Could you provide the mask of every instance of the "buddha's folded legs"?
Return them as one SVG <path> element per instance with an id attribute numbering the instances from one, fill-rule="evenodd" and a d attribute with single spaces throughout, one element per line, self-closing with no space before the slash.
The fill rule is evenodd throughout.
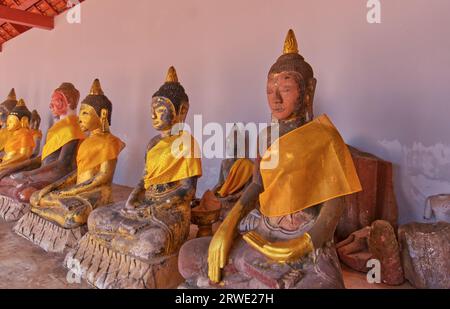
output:
<path id="1" fill-rule="evenodd" d="M 125 216 L 122 211 L 124 204 L 117 204 L 113 206 L 99 209 L 92 212 L 88 220 L 88 228 L 91 235 L 106 246 L 122 254 L 130 254 L 138 259 L 147 260 L 166 255 L 171 232 L 170 228 L 159 222 L 149 219 L 135 219 Z"/>
<path id="2" fill-rule="evenodd" d="M 316 289 L 337 288 L 344 288 L 342 274 L 338 258 L 333 243 L 315 251 L 297 263 L 283 264 L 271 261 L 240 239 L 233 247 L 229 259 L 229 263 L 224 267 L 222 282 L 225 288 L 291 288 L 295 289 L 310 288 Z M 208 281 L 208 252 L 211 236 L 190 240 L 181 247 L 179 254 L 179 271 L 188 284 L 200 287 L 214 287 Z"/>
<path id="3" fill-rule="evenodd" d="M 91 191 L 82 193 L 76 196 L 64 197 L 59 197 L 57 192 L 52 192 L 44 196 L 40 201 L 38 207 L 32 207 L 31 211 L 37 214 L 43 218 L 56 223 L 62 227 L 68 229 L 76 228 L 82 225 L 86 224 L 88 217 L 92 210 L 98 207 L 103 206 L 109 203 L 111 199 L 111 191 L 110 186 L 106 185 L 97 188 Z"/>

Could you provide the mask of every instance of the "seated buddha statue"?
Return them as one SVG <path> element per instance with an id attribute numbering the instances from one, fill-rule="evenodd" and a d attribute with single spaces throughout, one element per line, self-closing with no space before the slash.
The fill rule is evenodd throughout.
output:
<path id="1" fill-rule="evenodd" d="M 347 146 L 328 117 L 323 115 L 313 120 L 312 106 L 316 82 L 312 68 L 298 52 L 297 41 L 291 29 L 286 37 L 284 53 L 269 70 L 267 85 L 267 94 L 273 120 L 271 125 L 260 133 L 258 143 L 262 152 L 261 144 L 269 147 L 257 158 L 253 180 L 229 213 L 212 238 L 208 237 L 191 240 L 184 244 L 179 253 L 179 269 L 188 286 L 238 288 L 344 288 L 342 274 L 333 241 L 334 232 L 343 210 L 343 205 L 338 198 L 362 190 Z M 259 209 L 255 209 L 255 201 L 259 201 Z"/>
<path id="2" fill-rule="evenodd" d="M 26 106 L 24 100 L 20 99 L 18 103 L 7 117 L 7 130 L 10 132 L 4 147 L 4 153 L 1 159 L 0 166 L 0 172 L 13 167 L 28 159 L 32 156 L 35 146 L 35 144 L 32 131 L 29 126 L 29 122 L 31 118 L 31 113 Z"/>
<path id="3" fill-rule="evenodd" d="M 84 135 L 79 125 L 76 111 L 80 95 L 78 90 L 70 83 L 62 83 L 53 93 L 50 104 L 50 109 L 56 121 L 52 127 L 48 130 L 45 144 L 43 148 L 42 154 L 39 158 L 39 147 L 35 147 L 32 157 L 13 167 L 0 172 L 0 199 L 2 203 L 0 214 L 5 220 L 10 221 L 18 220 L 24 213 L 28 205 L 31 194 L 60 179 L 73 171 L 76 167 L 76 151 L 80 141 L 84 139 Z M 40 122 L 40 118 L 37 112 L 32 112 L 30 126 L 32 130 L 33 138 L 36 144 L 40 144 L 41 134 L 39 128 Z"/>
<path id="4" fill-rule="evenodd" d="M 110 133 L 109 127 L 111 122 L 112 104 L 105 95 L 97 78 L 93 84 L 89 95 L 82 101 L 79 114 L 79 124 L 82 131 L 90 135 L 80 143 L 76 157 L 76 170 L 46 186 L 42 189 L 33 193 L 30 198 L 31 212 L 21 218 L 14 229 L 19 234 L 39 245 L 47 251 L 62 251 L 65 246 L 54 248 L 49 245 L 51 238 L 41 237 L 36 234 L 36 230 L 43 230 L 49 233 L 56 233 L 63 234 L 69 230 L 77 230 L 77 237 L 81 238 L 84 226 L 91 211 L 98 207 L 112 203 L 111 187 L 118 157 L 125 145 L 120 139 Z M 75 148 L 83 137 L 76 124 L 77 117 L 70 117 L 55 125 L 49 132 L 48 141 L 43 150 L 43 158 L 51 155 L 58 151 L 59 142 L 56 138 L 52 144 L 47 144 L 53 139 L 53 135 L 64 130 L 66 134 L 72 134 Z M 69 166 L 67 169 L 71 169 L 72 161 L 65 159 Z M 76 244 L 72 242 L 64 245 L 71 246 Z M 71 155 L 69 151 L 66 156 Z M 62 164 L 58 162 L 54 165 Z M 48 169 L 49 174 L 52 169 Z"/>
<path id="5" fill-rule="evenodd" d="M 8 95 L 6 100 L 1 103 L 0 106 L 0 153 L 3 153 L 5 145 L 9 136 L 9 132 L 6 127 L 7 119 L 8 116 L 12 110 L 13 110 L 17 103 L 17 102 L 15 90 L 13 87 Z"/>
<path id="6" fill-rule="evenodd" d="M 217 183 L 212 190 L 221 204 L 221 219 L 223 220 L 234 205 L 239 199 L 245 189 L 252 181 L 254 165 L 252 161 L 248 157 L 248 135 L 242 132 L 237 125 L 235 125 L 227 138 L 226 146 L 227 156 L 221 163 L 219 178 Z"/>
<path id="7" fill-rule="evenodd" d="M 33 151 L 32 158 L 38 157 L 40 153 L 40 148 L 42 137 L 42 131 L 40 130 L 41 118 L 37 110 L 33 110 L 31 113 L 30 128 L 32 132 L 33 139 L 35 143 L 35 147 Z"/>
<path id="8" fill-rule="evenodd" d="M 80 241 L 77 250 L 68 254 L 65 260 L 75 259 L 80 262 L 82 277 L 98 288 L 155 288 L 174 287 L 181 281 L 177 269 L 177 255 L 180 247 L 188 237 L 190 229 L 191 200 L 195 197 L 197 179 L 201 174 L 201 159 L 196 157 L 198 147 L 194 139 L 188 132 L 180 130 L 190 107 L 188 97 L 178 79 L 175 69 L 171 66 L 165 82 L 153 96 L 151 104 L 152 125 L 160 133 L 151 139 L 147 147 L 143 176 L 130 195 L 127 202 L 93 211 L 88 220 L 88 234 Z M 99 261 L 97 267 L 91 267 L 91 260 Z M 107 269 L 114 269 L 118 271 L 111 272 Z"/>

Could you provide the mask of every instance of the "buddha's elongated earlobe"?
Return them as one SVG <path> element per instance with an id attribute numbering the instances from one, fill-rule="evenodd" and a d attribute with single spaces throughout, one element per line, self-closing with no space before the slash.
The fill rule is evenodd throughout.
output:
<path id="1" fill-rule="evenodd" d="M 100 118 L 102 131 L 103 133 L 107 133 L 110 132 L 109 129 L 108 114 L 108 110 L 106 109 L 102 109 L 101 112 L 101 116 Z"/>

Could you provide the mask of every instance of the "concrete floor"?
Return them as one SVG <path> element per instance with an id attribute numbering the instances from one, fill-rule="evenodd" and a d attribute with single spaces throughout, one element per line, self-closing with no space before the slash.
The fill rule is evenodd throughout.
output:
<path id="1" fill-rule="evenodd" d="M 7 289 L 23 288 L 28 289 L 83 289 L 90 288 L 85 282 L 70 284 L 67 280 L 67 270 L 63 266 L 64 255 L 48 253 L 12 232 L 13 223 L 7 223 L 0 220 L 0 289 Z M 365 274 L 357 272 L 343 266 L 344 279 L 346 287 L 350 289 L 362 289 L 367 288 L 386 289 L 411 288 L 411 286 L 407 283 L 397 287 L 390 287 L 383 284 L 368 284 Z M 115 186 L 113 191 L 115 196 L 115 201 L 125 200 L 130 192 L 131 188 L 120 186 Z M 191 233 L 193 237 L 196 232 L 196 227 L 193 226 Z"/>

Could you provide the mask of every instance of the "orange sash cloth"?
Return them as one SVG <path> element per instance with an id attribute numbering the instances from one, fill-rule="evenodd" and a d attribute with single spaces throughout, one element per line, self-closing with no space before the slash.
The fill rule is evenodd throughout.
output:
<path id="1" fill-rule="evenodd" d="M 221 197 L 225 197 L 233 194 L 237 192 L 243 188 L 253 175 L 253 171 L 254 165 L 252 161 L 245 158 L 241 158 L 236 161 L 233 165 L 224 183 L 221 187 L 218 193 Z"/>
<path id="2" fill-rule="evenodd" d="M 289 215 L 338 197 L 358 192 L 362 189 L 351 155 L 340 134 L 326 115 L 323 115 L 313 121 L 279 138 L 277 143 L 273 144 L 264 155 L 261 161 L 261 172 L 264 188 L 264 192 L 259 196 L 262 215 L 269 217 L 276 217 Z M 272 168 L 263 169 L 265 162 L 269 166 L 270 159 L 278 157 L 278 163 Z"/>
<path id="3" fill-rule="evenodd" d="M 9 153 L 18 152 L 23 148 L 29 148 L 30 155 L 35 147 L 35 143 L 33 137 L 33 133 L 31 129 L 27 128 L 22 128 L 12 132 L 12 133 L 8 139 L 4 149 L 6 154 Z"/>
<path id="4" fill-rule="evenodd" d="M 10 130 L 9 132 L 6 128 L 2 128 L 1 130 L 0 128 L 0 151 L 3 151 L 10 135 Z"/>
<path id="5" fill-rule="evenodd" d="M 95 168 L 96 167 L 107 161 L 117 159 L 121 151 L 124 149 L 125 145 L 119 138 L 109 133 L 101 133 L 90 136 L 83 141 L 79 147 L 77 155 L 77 174 L 78 176 L 85 172 Z"/>
<path id="6" fill-rule="evenodd" d="M 68 143 L 74 140 L 83 140 L 85 137 L 79 125 L 78 116 L 72 115 L 61 120 L 56 123 L 48 130 L 47 135 L 46 142 L 43 148 L 42 153 L 42 160 L 58 150 Z"/>
<path id="7" fill-rule="evenodd" d="M 167 137 L 158 142 L 155 146 L 148 151 L 146 157 L 146 174 L 144 177 L 145 188 L 147 189 L 153 185 L 169 183 L 188 178 L 202 175 L 201 158 L 196 158 L 196 154 L 200 155 L 199 147 L 193 136 L 184 131 L 180 134 Z"/>

